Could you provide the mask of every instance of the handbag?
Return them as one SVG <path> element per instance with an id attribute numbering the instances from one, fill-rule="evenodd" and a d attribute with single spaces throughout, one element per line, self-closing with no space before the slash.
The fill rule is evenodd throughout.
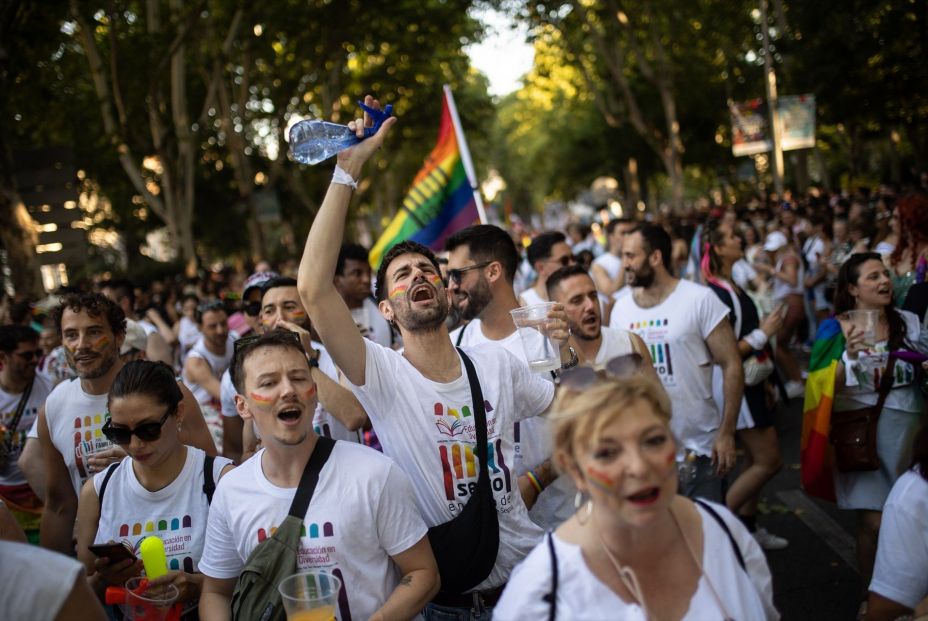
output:
<path id="1" fill-rule="evenodd" d="M 839 472 L 862 472 L 878 470 L 880 466 L 880 460 L 877 451 L 877 424 L 887 396 L 893 385 L 895 365 L 897 356 L 895 352 L 889 355 L 888 363 L 880 382 L 878 403 L 874 406 L 853 410 L 832 412 L 829 435 L 829 440 L 833 448 L 836 466 Z"/>
<path id="2" fill-rule="evenodd" d="M 274 534 L 256 547 L 248 557 L 245 566 L 236 583 L 231 602 L 231 618 L 235 621 L 283 621 L 286 617 L 278 587 L 283 580 L 296 572 L 301 529 L 321 471 L 335 445 L 335 441 L 320 435 L 304 470 L 287 516 Z"/>
<path id="3" fill-rule="evenodd" d="M 464 352 L 458 348 L 469 381 L 474 413 L 477 439 L 476 451 L 480 468 L 476 488 L 459 514 L 453 520 L 428 528 L 428 536 L 438 567 L 441 580 L 441 592 L 448 594 L 461 594 L 480 584 L 490 573 L 495 565 L 499 546 L 499 521 L 488 472 L 488 435 L 484 400 L 473 364 Z"/>
<path id="4" fill-rule="evenodd" d="M 743 360 L 744 382 L 745 386 L 755 386 L 765 381 L 774 371 L 774 363 L 769 353 L 765 350 L 752 352 L 749 357 Z"/>
<path id="5" fill-rule="evenodd" d="M 34 382 L 34 378 L 28 385 L 18 401 L 17 407 L 13 416 L 5 430 L 5 434 L 0 434 L 0 474 L 5 474 L 10 464 L 10 456 L 12 452 L 13 442 L 18 433 L 17 429 L 25 410 L 26 405 L 30 397 Z"/>

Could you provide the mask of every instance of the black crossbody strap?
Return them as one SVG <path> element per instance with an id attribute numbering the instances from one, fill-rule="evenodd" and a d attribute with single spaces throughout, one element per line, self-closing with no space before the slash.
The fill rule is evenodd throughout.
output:
<path id="1" fill-rule="evenodd" d="M 108 468 L 105 475 L 101 483 L 100 490 L 98 496 L 99 506 L 102 515 L 103 498 L 109 481 L 116 469 L 122 461 L 111 464 Z"/>
<path id="2" fill-rule="evenodd" d="M 208 505 L 211 505 L 214 492 L 216 487 L 213 473 L 215 457 L 207 454 L 204 461 L 204 480 L 203 491 L 206 496 Z"/>
<path id="3" fill-rule="evenodd" d="M 9 453 L 12 448 L 13 439 L 17 436 L 17 428 L 22 417 L 27 403 L 30 397 L 34 382 L 34 378 L 27 386 L 20 398 L 14 415 L 7 427 L 10 432 L 6 441 L 6 452 Z"/>
<path id="4" fill-rule="evenodd" d="M 546 536 L 549 551 L 551 567 L 551 591 L 542 598 L 549 603 L 549 621 L 555 621 L 556 617 L 556 610 L 557 606 L 556 601 L 558 586 L 558 568 L 557 557 L 553 537 L 553 533 L 549 531 Z"/>
<path id="5" fill-rule="evenodd" d="M 463 339 L 464 333 L 467 328 L 469 324 L 464 324 L 461 328 L 458 334 L 455 344 L 456 347 L 460 347 L 461 343 Z"/>
<path id="6" fill-rule="evenodd" d="M 288 515 L 303 520 L 307 511 L 316 487 L 320 473 L 332 451 L 335 445 L 335 440 L 322 436 L 318 436 L 316 444 L 304 470 L 298 487 L 289 511 Z"/>
<path id="7" fill-rule="evenodd" d="M 747 571 L 744 559 L 740 549 L 730 529 L 726 523 L 716 511 L 707 503 L 695 497 L 694 502 L 710 514 L 726 534 L 730 542 L 740 566 L 743 570 Z"/>
<path id="8" fill-rule="evenodd" d="M 482 392 L 473 363 L 461 349 L 457 348 L 464 365 L 470 386 L 476 425 L 477 445 L 476 450 L 480 466 L 480 471 L 478 477 L 478 484 L 485 479 L 489 482 L 489 476 L 487 464 L 488 458 L 488 435 L 486 413 Z"/>

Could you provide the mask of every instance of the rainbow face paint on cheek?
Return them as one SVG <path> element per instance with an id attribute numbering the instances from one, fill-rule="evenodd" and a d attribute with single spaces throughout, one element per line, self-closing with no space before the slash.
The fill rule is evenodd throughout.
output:
<path id="1" fill-rule="evenodd" d="M 313 386 L 313 387 L 307 390 L 304 394 L 305 397 L 308 398 L 314 397 L 317 391 L 316 386 Z"/>
<path id="2" fill-rule="evenodd" d="M 263 405 L 269 405 L 273 403 L 274 399 L 270 397 L 267 397 L 253 392 L 249 394 L 250 398 L 257 403 Z"/>
<path id="3" fill-rule="evenodd" d="M 430 274 L 427 276 L 427 280 L 432 284 L 436 286 L 442 284 L 442 280 L 441 277 L 435 274 Z"/>
<path id="4" fill-rule="evenodd" d="M 301 320 L 307 316 L 306 312 L 301 310 L 293 310 L 288 313 L 291 320 Z"/>
<path id="5" fill-rule="evenodd" d="M 93 347 L 97 349 L 102 349 L 110 345 L 110 340 L 107 336 L 103 335 L 93 344 Z"/>
<path id="6" fill-rule="evenodd" d="M 399 285 L 389 291 L 388 296 L 390 300 L 401 298 L 406 296 L 408 285 Z"/>
<path id="7" fill-rule="evenodd" d="M 597 487 L 604 491 L 611 492 L 615 491 L 617 485 L 615 480 L 607 474 L 588 466 L 586 472 L 588 480 Z"/>

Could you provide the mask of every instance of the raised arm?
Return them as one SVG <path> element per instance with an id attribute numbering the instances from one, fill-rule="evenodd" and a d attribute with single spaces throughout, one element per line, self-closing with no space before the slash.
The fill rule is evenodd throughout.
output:
<path id="1" fill-rule="evenodd" d="M 352 186 L 332 182 L 329 187 L 308 236 L 298 271 L 298 288 L 302 301 L 326 347 L 336 364 L 355 385 L 365 384 L 365 344 L 347 306 L 334 286 L 335 266 L 344 234 L 344 224 L 352 193 Z M 337 165 L 354 180 L 358 179 L 364 164 L 381 145 L 396 119 L 392 117 L 383 123 L 377 134 L 338 154 Z M 348 126 L 362 136 L 365 124 L 372 124 L 365 112 L 365 118 L 350 122 Z M 379 104 L 370 95 L 365 98 L 365 105 L 379 108 Z"/>

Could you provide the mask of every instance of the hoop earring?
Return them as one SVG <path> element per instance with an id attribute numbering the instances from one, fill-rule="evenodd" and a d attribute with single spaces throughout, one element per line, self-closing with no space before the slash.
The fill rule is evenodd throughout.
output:
<path id="1" fill-rule="evenodd" d="M 582 494 L 579 490 L 575 496 L 574 505 L 577 510 L 577 521 L 581 526 L 586 524 L 590 519 L 593 507 L 593 503 L 592 500 L 588 500 L 586 504 L 586 512 L 585 517 L 581 518 L 580 506 L 582 502 Z"/>

